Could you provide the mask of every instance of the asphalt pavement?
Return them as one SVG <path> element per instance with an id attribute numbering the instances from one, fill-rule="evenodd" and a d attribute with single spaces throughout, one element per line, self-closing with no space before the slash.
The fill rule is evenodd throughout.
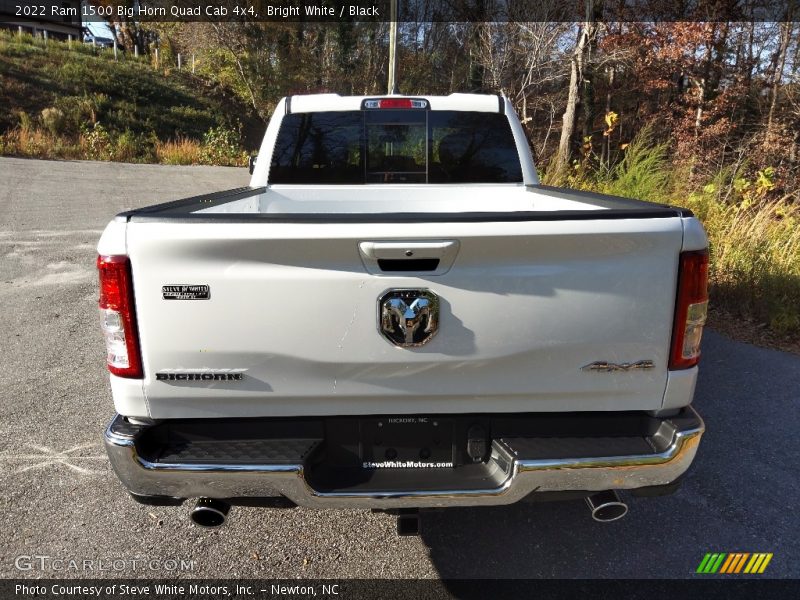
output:
<path id="1" fill-rule="evenodd" d="M 163 508 L 138 506 L 125 494 L 109 466 L 102 445 L 102 433 L 113 412 L 96 307 L 95 247 L 103 227 L 117 212 L 162 201 L 244 185 L 249 177 L 245 169 L 141 165 L 0 158 L 0 508 L 0 577 L 255 577 L 270 578 L 363 577 L 436 578 L 470 577 L 691 578 L 705 552 L 770 552 L 775 555 L 763 577 L 800 577 L 800 518 L 795 506 L 800 493 L 797 440 L 800 429 L 800 356 L 738 343 L 708 330 L 695 404 L 708 425 L 694 465 L 682 489 L 673 496 L 631 500 L 627 518 L 610 524 L 595 523 L 581 501 L 451 510 L 424 515 L 421 537 L 397 538 L 394 517 L 363 511 L 233 508 L 227 527 L 211 531 L 192 526 L 187 517 L 189 506 Z"/>

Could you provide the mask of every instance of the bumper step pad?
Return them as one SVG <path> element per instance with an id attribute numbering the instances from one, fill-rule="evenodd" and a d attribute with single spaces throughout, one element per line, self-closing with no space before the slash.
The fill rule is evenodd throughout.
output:
<path id="1" fill-rule="evenodd" d="M 258 439 L 254 440 L 183 440 L 173 441 L 162 449 L 152 461 L 159 464 L 227 464 L 245 465 L 280 464 L 285 465 L 302 464 L 321 441 L 317 439 Z"/>

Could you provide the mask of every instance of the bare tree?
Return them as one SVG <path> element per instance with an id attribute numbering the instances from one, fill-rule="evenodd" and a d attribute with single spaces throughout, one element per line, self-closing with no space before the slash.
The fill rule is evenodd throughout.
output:
<path id="1" fill-rule="evenodd" d="M 771 86 L 770 94 L 771 96 L 766 128 L 768 136 L 773 131 L 775 111 L 782 80 L 784 76 L 784 72 L 788 49 L 795 24 L 791 20 L 791 8 L 787 10 L 787 21 L 780 23 L 779 27 L 780 31 L 780 39 L 774 62 L 774 66 L 771 81 Z"/>
<path id="2" fill-rule="evenodd" d="M 562 178 L 570 161 L 572 140 L 574 132 L 577 108 L 584 76 L 584 66 L 587 62 L 591 41 L 596 31 L 596 24 L 588 19 L 580 24 L 575 47 L 570 60 L 570 77 L 566 107 L 563 115 L 561 133 L 558 148 L 553 165 L 553 172 L 556 179 Z M 592 0 L 587 0 L 587 15 L 593 15 L 591 8 Z"/>

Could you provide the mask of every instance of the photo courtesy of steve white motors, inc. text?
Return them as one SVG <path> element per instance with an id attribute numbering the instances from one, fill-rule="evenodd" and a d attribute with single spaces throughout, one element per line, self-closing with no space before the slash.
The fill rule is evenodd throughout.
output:
<path id="1" fill-rule="evenodd" d="M 173 584 L 104 584 L 85 585 L 77 584 L 15 584 L 15 596 L 24 597 L 56 596 L 61 597 L 105 597 L 190 596 L 213 597 L 231 596 L 238 597 L 259 594 L 269 594 L 273 596 L 291 596 L 314 597 L 338 596 L 341 592 L 339 584 L 333 583 L 315 585 L 305 584 L 294 584 L 290 585 L 273 583 L 258 585 L 221 585 L 201 583 Z"/>

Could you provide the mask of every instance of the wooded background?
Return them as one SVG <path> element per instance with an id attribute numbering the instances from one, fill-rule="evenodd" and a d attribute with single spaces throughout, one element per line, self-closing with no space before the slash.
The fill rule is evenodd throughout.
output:
<path id="1" fill-rule="evenodd" d="M 590 18 L 582 22 L 437 23 L 433 22 L 400 23 L 399 81 L 402 94 L 447 94 L 451 92 L 500 92 L 509 97 L 520 115 L 540 168 L 556 179 L 567 177 L 577 168 L 607 168 L 622 159 L 626 146 L 645 127 L 654 143 L 667 142 L 672 159 L 691 179 L 708 180 L 729 166 L 755 173 L 768 169 L 774 195 L 795 193 L 800 136 L 799 25 L 789 12 L 786 22 L 609 23 Z M 187 23 L 141 24 L 115 22 L 119 43 L 132 52 L 135 44 L 143 54 L 159 47 L 164 60 L 179 53 L 198 56 L 198 72 L 231 87 L 265 121 L 282 95 L 328 91 L 343 94 L 379 94 L 385 92 L 388 50 L 388 24 L 344 22 L 335 23 Z"/>

